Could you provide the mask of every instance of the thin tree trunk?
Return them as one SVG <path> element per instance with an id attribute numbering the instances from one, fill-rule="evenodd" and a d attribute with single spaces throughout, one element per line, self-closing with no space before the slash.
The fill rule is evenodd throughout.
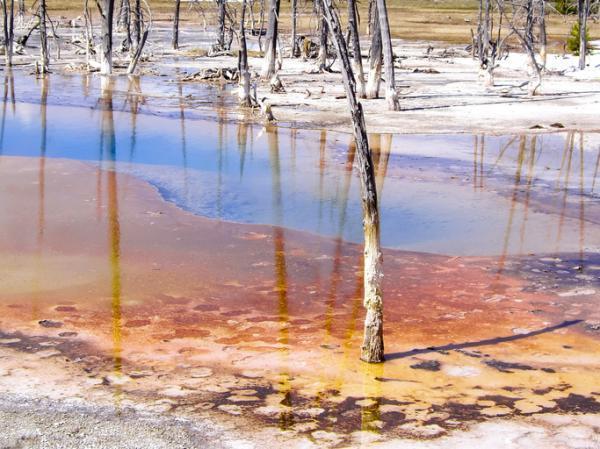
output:
<path id="1" fill-rule="evenodd" d="M 140 0 L 135 0 L 134 8 L 133 21 L 133 30 L 134 32 L 133 41 L 135 44 L 136 51 L 139 46 L 142 38 L 142 24 L 141 9 L 141 5 Z"/>
<path id="2" fill-rule="evenodd" d="M 327 66 L 327 61 L 328 29 L 327 22 L 324 15 L 323 15 L 319 25 L 319 49 L 317 58 L 318 64 L 318 69 L 322 72 L 326 70 Z M 321 9 L 320 14 L 323 14 L 323 6 L 321 3 Z"/>
<path id="3" fill-rule="evenodd" d="M 260 0 L 259 15 L 259 24 L 258 39 L 259 49 L 262 53 L 263 49 L 262 36 L 263 32 L 264 22 L 264 4 L 265 0 Z"/>
<path id="4" fill-rule="evenodd" d="M 361 192 L 363 211 L 363 220 L 365 244 L 364 251 L 364 305 L 366 309 L 366 313 L 363 344 L 361 350 L 361 359 L 370 363 L 378 363 L 384 361 L 383 322 L 383 308 L 381 282 L 383 276 L 382 267 L 382 255 L 380 245 L 380 235 L 379 218 L 376 183 L 372 158 L 369 146 L 362 106 L 356 97 L 356 87 L 347 48 L 338 14 L 334 9 L 331 0 L 323 0 L 325 6 L 324 11 L 329 27 L 342 67 L 342 76 L 351 114 L 357 151 L 357 161 L 361 184 Z"/>
<path id="5" fill-rule="evenodd" d="M 547 36 L 545 16 L 545 0 L 539 0 L 540 9 L 539 24 L 540 54 L 542 67 L 546 68 L 547 58 Z"/>
<path id="6" fill-rule="evenodd" d="M 179 49 L 179 26 L 180 10 L 181 0 L 175 0 L 175 6 L 173 22 L 172 48 L 175 50 Z"/>
<path id="7" fill-rule="evenodd" d="M 100 74 L 107 75 L 112 73 L 113 64 L 112 59 L 113 37 L 113 26 L 114 4 L 114 0 L 103 0 L 101 9 L 102 21 L 102 48 L 100 56 Z"/>
<path id="8" fill-rule="evenodd" d="M 5 52 L 6 66 L 12 66 L 13 49 L 14 33 L 14 0 L 10 0 L 10 7 L 7 0 L 2 0 L 3 14 L 4 42 Z"/>
<path id="9" fill-rule="evenodd" d="M 121 5 L 121 9 L 120 13 L 119 18 L 124 29 L 126 34 L 123 47 L 125 51 L 131 51 L 132 47 L 131 26 L 131 9 L 130 0 L 122 0 Z"/>
<path id="10" fill-rule="evenodd" d="M 39 12 L 40 24 L 39 28 L 40 32 L 40 49 L 41 65 L 40 69 L 41 73 L 47 73 L 49 70 L 49 58 L 47 36 L 47 28 L 46 23 L 47 15 L 46 0 L 39 0 Z"/>
<path id="11" fill-rule="evenodd" d="M 279 14 L 280 8 L 280 0 L 269 0 L 269 19 L 266 40 L 266 48 L 261 75 L 263 79 L 267 79 L 270 80 L 275 75 L 276 71 L 277 46 Z"/>
<path id="12" fill-rule="evenodd" d="M 579 36 L 580 40 L 579 47 L 579 69 L 584 70 L 586 65 L 587 43 L 587 22 L 589 6 L 589 0 L 578 0 L 578 14 Z"/>
<path id="13" fill-rule="evenodd" d="M 217 38 L 217 42 L 216 46 L 218 51 L 223 51 L 226 49 L 225 36 L 225 20 L 226 16 L 225 12 L 225 0 L 217 0 L 218 12 L 218 23 Z"/>
<path id="14" fill-rule="evenodd" d="M 248 67 L 248 60 L 246 40 L 245 23 L 246 0 L 242 0 L 240 26 L 240 39 L 239 68 L 239 98 L 241 106 L 251 106 L 250 87 L 250 75 Z"/>
<path id="15" fill-rule="evenodd" d="M 133 74 L 141 56 L 144 47 L 149 33 L 148 28 L 143 32 L 142 37 L 128 66 L 127 70 L 127 74 Z"/>
<path id="16" fill-rule="evenodd" d="M 291 57 L 295 59 L 298 55 L 297 36 L 297 0 L 291 0 Z"/>
<path id="17" fill-rule="evenodd" d="M 396 111 L 400 109 L 397 93 L 395 87 L 395 75 L 393 55 L 393 49 L 391 39 L 391 33 L 389 25 L 386 2 L 385 0 L 376 0 L 379 19 L 380 28 L 383 51 L 384 66 L 386 82 L 386 102 L 387 100 L 389 110 Z"/>
<path id="18" fill-rule="evenodd" d="M 374 99 L 379 97 L 379 92 L 381 79 L 382 63 L 382 42 L 377 5 L 374 3 L 372 7 L 371 28 L 371 44 L 369 54 L 369 71 L 366 89 L 366 96 L 370 99 Z"/>
<path id="19" fill-rule="evenodd" d="M 366 98 L 366 90 L 360 43 L 360 38 L 358 22 L 358 18 L 356 0 L 348 0 L 348 25 L 352 44 L 353 56 L 353 69 L 356 79 L 357 95 L 361 98 Z"/>

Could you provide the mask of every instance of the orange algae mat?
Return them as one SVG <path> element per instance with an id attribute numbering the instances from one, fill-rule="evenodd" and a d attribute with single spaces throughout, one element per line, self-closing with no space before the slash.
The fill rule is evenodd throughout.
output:
<path id="1" fill-rule="evenodd" d="M 151 410 L 182 412 L 190 416 L 225 416 L 247 426 L 255 423 L 299 433 L 324 430 L 347 434 L 358 431 L 433 438 L 464 424 L 494 417 L 553 412 L 600 412 L 599 293 L 591 286 L 578 287 L 546 274 L 561 261 L 523 258 L 456 257 L 395 251 L 385 251 L 385 310 L 386 364 L 370 366 L 358 361 L 362 314 L 361 246 L 273 226 L 243 225 L 197 217 L 163 201 L 153 187 L 133 177 L 74 161 L 2 157 L 0 161 L 0 274 L 0 386 L 7 391 L 30 394 L 72 396 L 112 402 L 116 409 L 132 403 L 146 404 Z M 538 280 L 522 273 L 540 265 Z"/>

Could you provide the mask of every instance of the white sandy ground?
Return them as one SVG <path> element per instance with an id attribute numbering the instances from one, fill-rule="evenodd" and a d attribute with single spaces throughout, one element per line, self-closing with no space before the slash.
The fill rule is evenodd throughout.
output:
<path id="1" fill-rule="evenodd" d="M 600 131 L 600 41 L 592 42 L 593 54 L 588 57 L 586 70 L 577 70 L 578 58 L 572 55 L 550 54 L 539 95 L 527 98 L 528 60 L 524 54 L 514 51 L 498 63 L 495 73 L 495 87 L 484 87 L 478 75 L 478 65 L 462 45 L 433 42 L 394 40 L 394 52 L 396 56 L 396 87 L 399 93 L 402 112 L 388 112 L 385 99 L 362 100 L 369 133 L 414 133 L 510 133 L 560 131 L 551 124 L 560 123 L 568 130 Z M 286 93 L 271 93 L 268 84 L 255 77 L 258 97 L 267 99 L 272 105 L 275 118 L 278 122 L 304 127 L 350 130 L 349 116 L 338 64 L 333 64 L 334 73 L 316 73 L 315 61 L 284 58 L 279 73 Z M 142 94 L 173 99 L 177 94 L 175 88 L 166 89 L 174 80 L 206 68 L 229 67 L 237 67 L 237 55 L 213 57 L 196 56 L 200 50 L 205 52 L 213 38 L 212 34 L 191 26 L 181 30 L 181 50 L 170 50 L 170 25 L 159 22 L 153 30 L 146 49 L 146 55 L 138 68 L 145 80 L 155 79 L 158 87 Z M 61 27 L 61 60 L 52 59 L 51 70 L 55 73 L 80 71 L 86 56 L 75 53 L 79 48 L 69 43 L 72 37 L 82 39 L 83 28 Z M 23 55 L 15 57 L 15 65 L 30 71 L 39 53 L 35 33 Z M 122 76 L 129 56 L 117 54 L 115 76 Z M 257 76 L 262 66 L 262 58 L 250 58 L 251 71 Z M 288 36 L 282 37 L 284 57 L 289 53 Z M 368 41 L 363 42 L 364 64 L 367 68 Z M 257 48 L 256 38 L 250 38 L 249 48 Z M 240 110 L 240 118 L 248 118 L 247 112 Z M 196 108 L 212 110 L 213 104 Z M 56 54 L 56 44 L 52 41 L 52 54 Z"/>
<path id="2" fill-rule="evenodd" d="M 82 403 L 7 395 L 1 395 L 0 400 L 0 449 L 63 449 L 72 448 L 103 449 L 107 448 L 132 449 L 170 449 L 179 448 L 252 449 L 281 447 L 281 439 L 268 441 L 268 436 L 263 433 L 256 441 L 238 436 L 235 431 L 207 421 L 192 421 L 182 418 L 125 410 L 117 415 L 111 407 L 100 407 Z M 568 416 L 547 414 L 520 420 L 495 420 L 475 425 L 469 431 L 457 431 L 439 439 L 405 440 L 394 439 L 378 443 L 381 436 L 371 432 L 357 432 L 352 435 L 352 444 L 340 447 L 384 449 L 530 449 L 600 449 L 600 415 Z M 336 446 L 339 441 L 339 435 L 324 431 L 317 431 L 309 438 L 294 439 L 285 445 L 290 448 L 307 449 Z"/>
<path id="3" fill-rule="evenodd" d="M 369 132 L 380 133 L 443 133 L 466 132 L 509 133 L 530 132 L 532 127 L 539 127 L 536 131 L 558 131 L 550 124 L 561 123 L 567 130 L 600 131 L 600 50 L 589 56 L 586 70 L 577 70 L 578 58 L 572 55 L 549 54 L 543 82 L 538 95 L 532 98 L 527 97 L 528 63 L 526 55 L 514 52 L 500 62 L 495 72 L 495 86 L 487 89 L 479 78 L 477 63 L 462 46 L 425 42 L 412 42 L 396 40 L 394 44 L 394 53 L 400 58 L 396 64 L 396 83 L 400 96 L 401 112 L 388 112 L 385 99 L 362 100 Z M 315 73 L 314 61 L 284 59 L 279 75 L 285 87 L 286 93 L 272 94 L 264 83 L 258 85 L 258 98 L 267 98 L 272 105 L 276 120 L 306 127 L 323 127 L 349 130 L 349 115 L 339 73 Z M 202 58 L 185 60 L 184 68 L 190 72 L 209 67 L 235 67 L 235 57 Z M 181 61 L 173 62 L 158 57 L 161 52 L 171 54 L 157 47 L 151 60 L 156 60 L 154 67 L 160 70 L 182 65 Z M 250 58 L 251 70 L 259 72 L 263 61 L 259 58 Z M 430 69 L 440 73 L 425 73 L 421 71 Z M 333 64 L 333 71 L 339 71 L 338 64 Z M 593 42 L 595 46 L 600 47 L 600 42 Z"/>

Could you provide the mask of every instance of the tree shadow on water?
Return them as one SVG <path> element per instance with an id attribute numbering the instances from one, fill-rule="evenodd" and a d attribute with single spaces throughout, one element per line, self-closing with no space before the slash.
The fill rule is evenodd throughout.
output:
<path id="1" fill-rule="evenodd" d="M 424 354 L 432 352 L 456 350 L 482 346 L 494 345 L 502 343 L 510 342 L 532 337 L 575 325 L 584 321 L 579 319 L 577 320 L 568 320 L 556 325 L 547 327 L 526 333 L 502 337 L 497 337 L 483 340 L 459 343 L 452 343 L 441 346 L 435 346 L 419 349 L 413 349 L 409 351 L 391 353 L 385 355 L 386 361 L 394 360 L 416 355 Z"/>

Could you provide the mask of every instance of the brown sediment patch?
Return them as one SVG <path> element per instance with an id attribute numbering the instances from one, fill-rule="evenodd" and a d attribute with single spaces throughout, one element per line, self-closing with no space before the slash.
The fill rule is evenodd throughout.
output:
<path id="1" fill-rule="evenodd" d="M 275 227 L 225 223 L 194 216 L 163 202 L 153 188 L 134 178 L 72 162 L 49 160 L 45 164 L 44 207 L 40 212 L 38 173 L 30 168 L 35 160 L 3 157 L 0 167 L 0 200 L 10 213 L 0 215 L 0 271 L 20 274 L 0 279 L 0 352 L 0 368 L 15 370 L 15 361 L 27 358 L 27 376 L 40 378 L 38 386 L 22 385 L 41 391 L 48 362 L 71 364 L 74 375 L 60 385 L 66 392 L 70 381 L 92 400 L 99 395 L 114 395 L 118 401 L 167 401 L 156 408 L 242 416 L 240 423 L 258 422 L 300 433 L 319 431 L 348 435 L 356 430 L 431 438 L 467 422 L 548 411 L 597 413 L 600 350 L 597 333 L 587 332 L 579 320 L 593 318 L 595 293 L 579 297 L 559 296 L 563 288 L 531 288 L 535 271 L 522 276 L 519 269 L 533 262 L 523 257 L 500 261 L 492 258 L 463 258 L 385 250 L 386 345 L 388 362 L 374 367 L 358 362 L 362 313 L 361 247 Z M 9 384 L 12 374 L 0 378 L 0 385 Z M 74 314 L 60 307 L 73 307 Z"/>

